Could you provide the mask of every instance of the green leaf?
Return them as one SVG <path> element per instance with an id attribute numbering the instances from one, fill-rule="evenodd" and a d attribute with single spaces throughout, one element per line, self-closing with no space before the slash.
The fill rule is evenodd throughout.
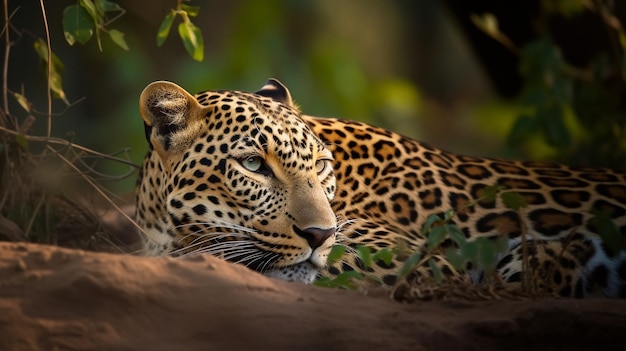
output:
<path id="1" fill-rule="evenodd" d="M 439 246 L 445 239 L 447 235 L 447 229 L 443 226 L 437 226 L 432 228 L 427 238 L 426 242 L 427 252 L 431 252 Z"/>
<path id="2" fill-rule="evenodd" d="M 107 12 L 119 11 L 123 11 L 123 7 L 122 9 L 117 3 L 115 3 L 105 0 L 96 0 L 95 5 L 99 13 L 103 14 Z"/>
<path id="3" fill-rule="evenodd" d="M 182 4 L 181 5 L 181 10 L 186 12 L 188 16 L 193 17 L 195 17 L 199 14 L 200 6 L 193 6 Z"/>
<path id="4" fill-rule="evenodd" d="M 545 13 L 549 15 L 556 14 L 563 16 L 563 17 L 570 18 L 576 15 L 583 13 L 586 9 L 584 1 L 558 0 L 545 0 L 541 2 L 541 6 Z"/>
<path id="5" fill-rule="evenodd" d="M 498 193 L 504 189 L 501 185 L 495 184 L 497 185 L 493 185 L 485 187 L 482 191 L 481 197 L 482 201 L 487 202 L 494 202 Z"/>
<path id="6" fill-rule="evenodd" d="M 17 144 L 23 149 L 23 150 L 28 151 L 28 141 L 25 135 L 23 134 L 18 134 L 16 135 L 15 136 Z"/>
<path id="7" fill-rule="evenodd" d="M 460 250 L 460 254 L 464 260 L 469 261 L 475 263 L 477 262 L 478 252 L 478 245 L 476 241 L 476 240 L 472 241 L 468 241 L 466 245 Z"/>
<path id="8" fill-rule="evenodd" d="M 508 135 L 507 140 L 507 144 L 512 147 L 517 147 L 527 141 L 529 137 L 536 132 L 538 128 L 538 124 L 534 118 L 530 116 L 526 115 L 520 115 L 515 122 Z"/>
<path id="9" fill-rule="evenodd" d="M 553 96 L 557 103 L 564 104 L 569 104 L 572 102 L 574 86 L 573 81 L 571 78 L 560 75 L 554 78 L 554 81 L 552 82 L 551 91 Z"/>
<path id="10" fill-rule="evenodd" d="M 31 112 L 31 104 L 25 96 L 21 94 L 17 93 L 13 93 L 13 95 L 21 107 L 27 112 Z"/>
<path id="11" fill-rule="evenodd" d="M 51 53 L 52 61 L 50 68 L 50 74 L 49 78 L 50 82 L 50 89 L 52 92 L 54 97 L 60 99 L 69 106 L 69 102 L 66 97 L 62 85 L 62 81 L 61 74 L 63 70 L 63 65 L 58 57 L 53 53 Z M 34 48 L 38 55 L 43 61 L 47 63 L 48 59 L 48 52 L 46 42 L 39 38 L 34 44 Z M 47 73 L 47 69 L 43 71 Z"/>
<path id="12" fill-rule="evenodd" d="M 497 253 L 494 245 L 489 238 L 485 237 L 481 237 L 476 240 L 478 251 L 477 262 L 479 266 L 484 269 L 487 274 L 491 274 L 495 269 L 496 261 L 497 257 Z"/>
<path id="13" fill-rule="evenodd" d="M 357 245 L 356 249 L 358 256 L 362 261 L 365 268 L 367 268 L 371 267 L 372 263 L 372 258 L 371 249 L 368 247 L 364 245 Z"/>
<path id="14" fill-rule="evenodd" d="M 313 285 L 320 287 L 331 288 L 336 286 L 333 285 L 333 281 L 330 277 L 324 276 L 315 281 L 314 283 L 313 281 Z"/>
<path id="15" fill-rule="evenodd" d="M 509 239 L 505 236 L 499 236 L 494 239 L 492 239 L 495 249 L 498 254 L 507 252 L 509 249 Z"/>
<path id="16" fill-rule="evenodd" d="M 406 278 L 414 269 L 420 261 L 422 257 L 422 255 L 420 252 L 416 252 L 411 255 L 408 258 L 403 264 L 398 273 L 399 278 L 402 279 Z"/>
<path id="17" fill-rule="evenodd" d="M 465 263 L 468 259 L 462 254 L 462 250 L 458 249 L 450 248 L 448 250 L 447 248 L 445 255 L 449 263 L 456 269 L 460 271 L 465 269 Z"/>
<path id="18" fill-rule="evenodd" d="M 321 287 L 338 288 L 342 288 L 352 290 L 356 289 L 357 285 L 354 283 L 354 279 L 363 280 L 364 276 L 358 272 L 354 271 L 346 271 L 333 278 L 327 277 L 323 277 L 314 282 L 313 285 Z"/>
<path id="19" fill-rule="evenodd" d="M 124 38 L 124 33 L 121 32 L 115 29 L 113 29 L 109 31 L 109 35 L 113 42 L 115 43 L 122 48 L 128 52 L 129 48 Z"/>
<path id="20" fill-rule="evenodd" d="M 199 61 L 203 61 L 204 51 L 203 39 L 202 34 L 199 28 L 194 25 L 191 21 L 183 21 L 178 27 L 178 31 L 181 38 L 188 53 L 194 60 Z"/>
<path id="21" fill-rule="evenodd" d="M 603 211 L 595 210 L 595 209 L 591 212 L 595 215 L 588 221 L 596 227 L 597 234 L 599 235 L 603 242 L 610 250 L 613 256 L 617 255 L 622 250 L 622 234 L 615 223 L 610 216 L 610 215 Z"/>
<path id="22" fill-rule="evenodd" d="M 175 18 L 176 14 L 173 10 L 171 12 L 167 14 L 161 24 L 157 34 L 157 44 L 159 47 L 163 45 L 170 33 L 173 22 Z"/>
<path id="23" fill-rule="evenodd" d="M 526 202 L 524 197 L 518 192 L 511 191 L 509 192 L 501 192 L 500 196 L 505 206 L 515 211 L 519 211 L 521 208 L 525 208 L 529 205 Z"/>
<path id="24" fill-rule="evenodd" d="M 569 131 L 564 121 L 563 110 L 562 108 L 555 106 L 545 108 L 537 110 L 537 118 L 541 120 L 544 126 L 544 131 L 547 142 L 552 146 L 559 148 L 569 147 L 571 140 Z"/>
<path id="25" fill-rule="evenodd" d="M 66 7 L 63 13 L 63 27 L 65 38 L 69 45 L 73 45 L 77 42 L 84 44 L 92 37 L 95 26 L 94 22 L 85 9 L 77 5 L 71 5 Z"/>
<path id="26" fill-rule="evenodd" d="M 331 249 L 328 256 L 327 260 L 327 264 L 330 265 L 340 260 L 345 253 L 346 251 L 346 247 L 342 245 L 334 245 Z"/>
<path id="27" fill-rule="evenodd" d="M 434 214 L 428 217 L 422 227 L 422 235 L 426 236 L 429 232 L 434 223 L 442 220 L 438 215 Z"/>
<path id="28" fill-rule="evenodd" d="M 498 35 L 499 31 L 497 18 L 491 13 L 486 13 L 482 15 L 470 14 L 470 18 L 474 25 L 487 34 L 492 37 L 496 37 Z"/>
<path id="29" fill-rule="evenodd" d="M 541 85 L 549 82 L 554 75 L 559 74 L 564 65 L 564 61 L 558 47 L 546 35 L 530 42 L 523 47 L 520 62 L 520 72 L 528 79 L 530 83 Z"/>
<path id="30" fill-rule="evenodd" d="M 455 211 L 452 209 L 450 209 L 444 212 L 444 221 L 447 222 L 451 220 L 454 216 L 455 215 Z"/>
<path id="31" fill-rule="evenodd" d="M 54 97 L 61 100 L 67 105 L 69 105 L 69 101 L 67 99 L 62 86 L 62 79 L 60 75 L 56 72 L 51 74 L 50 79 L 50 88 L 52 92 Z"/>
<path id="32" fill-rule="evenodd" d="M 101 16 L 98 15 L 98 12 L 95 5 L 92 0 L 79 0 L 79 2 L 80 6 L 84 8 L 92 18 L 94 23 L 100 23 L 101 21 Z"/>
<path id="33" fill-rule="evenodd" d="M 549 98 L 545 89 L 542 85 L 531 85 L 528 90 L 523 96 L 520 102 L 525 105 L 536 106 L 541 106 L 545 105 L 549 102 Z"/>
<path id="34" fill-rule="evenodd" d="M 442 271 L 435 261 L 432 258 L 428 260 L 428 262 L 430 269 L 433 274 L 434 278 L 437 283 L 441 283 L 443 279 Z"/>
<path id="35" fill-rule="evenodd" d="M 355 271 L 344 271 L 344 272 L 337 276 L 338 277 L 334 279 L 337 280 L 339 279 L 336 279 L 340 277 L 342 278 L 338 280 L 351 279 L 357 279 L 361 280 L 365 277 L 359 272 Z"/>
<path id="36" fill-rule="evenodd" d="M 322 285 L 314 284 L 320 286 L 342 288 L 353 290 L 358 286 L 354 283 L 354 279 L 363 280 L 364 276 L 360 273 L 356 271 L 345 271 L 337 276 L 329 282 L 322 282 L 322 284 L 329 284 L 327 285 Z"/>
<path id="37" fill-rule="evenodd" d="M 462 248 L 465 245 L 467 241 L 465 235 L 457 225 L 453 224 L 450 224 L 446 225 L 446 230 L 453 241 Z"/>
<path id="38" fill-rule="evenodd" d="M 372 261 L 374 262 L 381 261 L 387 266 L 391 265 L 393 259 L 393 255 L 394 255 L 392 251 L 386 248 L 383 248 L 375 253 L 372 257 Z"/>

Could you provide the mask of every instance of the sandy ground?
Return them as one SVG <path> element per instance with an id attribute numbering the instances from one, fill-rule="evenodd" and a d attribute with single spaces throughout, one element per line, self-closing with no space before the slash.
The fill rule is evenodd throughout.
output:
<path id="1" fill-rule="evenodd" d="M 328 289 L 283 282 L 264 277 L 245 268 L 210 257 L 196 257 L 184 259 L 135 257 L 126 255 L 89 252 L 42 245 L 17 243 L 0 243 L 0 350 L 435 350 L 560 350 L 622 349 L 626 344 L 626 300 L 554 300 L 438 301 L 403 304 L 392 301 L 384 294 L 365 295 L 359 292 Z"/>

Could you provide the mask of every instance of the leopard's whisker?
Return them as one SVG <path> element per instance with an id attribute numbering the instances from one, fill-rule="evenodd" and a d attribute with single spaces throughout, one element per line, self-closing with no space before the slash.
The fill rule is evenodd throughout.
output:
<path id="1" fill-rule="evenodd" d="M 225 251 L 238 249 L 243 248 L 257 248 L 251 242 L 247 241 L 229 241 L 223 242 L 214 243 L 210 245 L 202 246 L 198 246 L 198 249 L 191 250 L 187 247 L 183 248 L 185 251 L 184 255 L 192 254 L 205 253 L 214 254 L 219 253 Z"/>

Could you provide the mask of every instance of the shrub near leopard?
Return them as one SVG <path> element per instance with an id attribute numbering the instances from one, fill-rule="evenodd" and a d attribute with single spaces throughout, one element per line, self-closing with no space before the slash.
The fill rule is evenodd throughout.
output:
<path id="1" fill-rule="evenodd" d="M 496 269 L 504 281 L 511 285 L 520 284 L 522 265 L 522 232 L 532 245 L 526 245 L 533 279 L 550 294 L 565 296 L 626 296 L 626 251 L 612 252 L 602 243 L 591 221 L 593 210 L 608 214 L 622 235 L 626 234 L 626 174 L 605 169 L 571 168 L 566 166 L 532 162 L 519 162 L 461 156 L 446 152 L 386 130 L 362 123 L 303 115 L 293 103 L 289 91 L 278 81 L 271 79 L 256 93 L 223 90 L 203 92 L 193 96 L 176 84 L 162 81 L 149 84 L 140 96 L 140 108 L 149 148 L 139 176 L 137 191 L 137 223 L 146 231 L 145 251 L 152 255 L 179 255 L 206 253 L 239 263 L 272 277 L 310 283 L 322 275 L 333 276 L 348 270 L 365 270 L 390 285 L 395 284 L 403 255 L 395 256 L 391 263 L 378 262 L 364 269 L 354 248 L 364 244 L 376 250 L 401 246 L 410 251 L 424 251 L 426 238 L 419 232 L 428 217 L 452 209 L 456 211 L 455 223 L 468 238 L 506 236 L 509 242 L 508 249 L 499 259 Z M 528 205 L 523 213 L 514 212 L 498 201 L 467 206 L 492 184 L 499 184 L 520 194 Z M 456 271 L 442 254 L 433 253 L 432 259 L 445 280 L 480 283 L 483 275 Z M 407 278 L 417 284 L 433 281 L 432 265 L 418 265 Z M 347 246 L 347 255 L 329 267 L 326 263 L 331 247 L 336 244 Z"/>

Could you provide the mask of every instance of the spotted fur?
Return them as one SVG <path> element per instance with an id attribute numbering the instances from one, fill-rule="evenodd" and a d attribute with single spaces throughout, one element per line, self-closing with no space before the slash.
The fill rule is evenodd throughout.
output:
<path id="1" fill-rule="evenodd" d="M 593 209 L 609 214 L 622 235 L 626 235 L 626 174 L 606 169 L 576 168 L 537 162 L 522 162 L 461 156 L 437 149 L 386 130 L 359 122 L 306 116 L 295 107 L 287 89 L 276 80 L 271 80 L 256 94 L 234 91 L 209 91 L 193 96 L 171 82 L 155 82 L 146 87 L 140 98 L 140 107 L 150 148 L 143 164 L 137 187 L 137 220 L 146 233 L 146 252 L 155 255 L 179 255 L 209 253 L 285 280 L 311 282 L 321 275 L 333 276 L 347 270 L 365 270 L 391 285 L 397 283 L 397 270 L 407 256 L 399 255 L 388 265 L 381 261 L 365 269 L 353 249 L 362 243 L 375 249 L 403 247 L 409 252 L 425 250 L 425 239 L 420 231 L 427 217 L 452 209 L 458 214 L 453 220 L 467 238 L 507 236 L 510 249 L 498 260 L 497 273 L 509 284 L 519 284 L 522 274 L 522 251 L 526 247 L 533 281 L 547 293 L 564 296 L 626 296 L 626 251 L 611 252 L 598 237 L 591 218 Z M 497 183 L 523 196 L 528 205 L 521 213 L 506 208 L 500 198 L 494 202 L 480 201 L 474 206 L 467 205 L 481 196 L 486 188 Z M 446 279 L 479 283 L 482 279 L 481 272 L 461 273 L 455 270 L 442 254 L 434 254 L 433 259 Z M 341 244 L 348 248 L 348 254 L 341 262 L 328 266 L 326 262 L 331 246 Z M 408 278 L 418 283 L 432 281 L 433 271 L 426 264 L 418 267 Z M 530 244 L 522 245 L 521 234 L 525 233 Z"/>

